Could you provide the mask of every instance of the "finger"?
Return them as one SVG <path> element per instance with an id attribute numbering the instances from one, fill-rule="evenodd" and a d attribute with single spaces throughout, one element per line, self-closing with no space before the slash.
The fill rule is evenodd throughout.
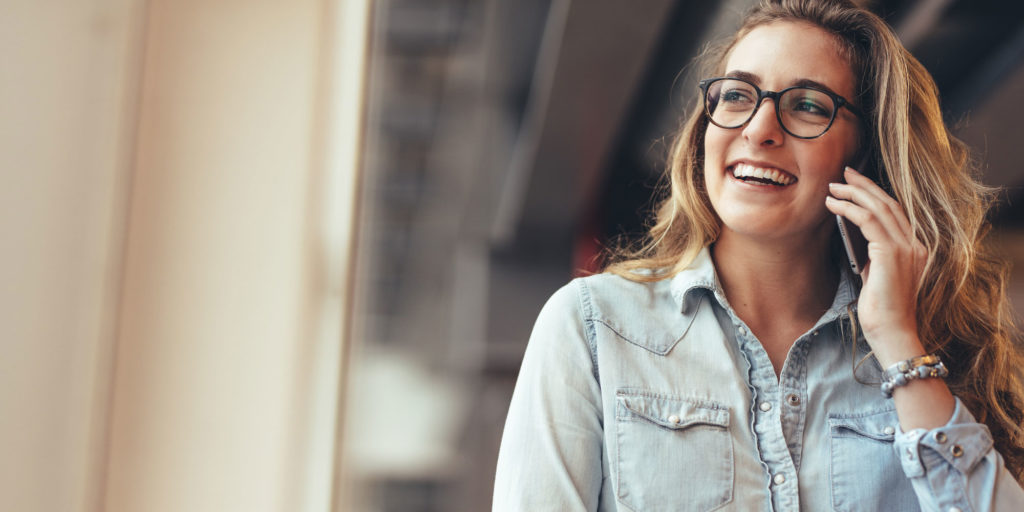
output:
<path id="1" fill-rule="evenodd" d="M 913 235 L 910 223 L 905 211 L 897 200 L 883 190 L 879 185 L 856 170 L 846 166 L 844 176 L 848 183 L 861 187 L 867 192 L 877 199 L 889 209 L 900 228 L 908 237 Z"/>
<path id="2" fill-rule="evenodd" d="M 845 217 L 858 226 L 861 230 L 865 238 L 870 242 L 891 242 L 894 240 L 892 235 L 885 225 L 868 209 L 851 201 L 841 199 L 831 196 L 826 196 L 826 207 L 833 213 Z"/>
<path id="3" fill-rule="evenodd" d="M 866 210 L 871 216 L 876 221 L 884 228 L 890 239 L 908 242 L 906 233 L 901 227 L 891 211 L 882 201 L 856 185 L 831 183 L 829 188 L 834 197 L 854 204 Z M 860 228 L 865 229 L 856 219 L 851 218 Z"/>
<path id="4" fill-rule="evenodd" d="M 875 182 L 851 167 L 845 167 L 844 176 L 848 183 L 862 187 L 869 193 L 883 203 L 890 211 L 896 220 L 901 229 L 907 237 L 913 237 L 913 231 L 905 211 L 900 203 L 886 192 Z"/>

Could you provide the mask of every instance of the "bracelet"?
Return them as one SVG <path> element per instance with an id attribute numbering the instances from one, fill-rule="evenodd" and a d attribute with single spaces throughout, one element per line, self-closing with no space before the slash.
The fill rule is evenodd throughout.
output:
<path id="1" fill-rule="evenodd" d="M 891 398 L 895 388 L 907 385 L 910 381 L 929 378 L 945 378 L 949 373 L 938 355 L 932 354 L 916 357 L 896 363 L 888 368 L 883 372 L 883 380 L 881 384 L 881 393 L 887 398 Z"/>

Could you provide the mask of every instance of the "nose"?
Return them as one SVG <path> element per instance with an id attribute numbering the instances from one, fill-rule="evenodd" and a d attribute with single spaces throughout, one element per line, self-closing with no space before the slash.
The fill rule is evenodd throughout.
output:
<path id="1" fill-rule="evenodd" d="M 776 114 L 775 99 L 771 98 L 763 98 L 754 115 L 743 128 L 743 137 L 752 144 L 759 146 L 778 146 L 783 143 L 784 133 L 780 125 Z"/>

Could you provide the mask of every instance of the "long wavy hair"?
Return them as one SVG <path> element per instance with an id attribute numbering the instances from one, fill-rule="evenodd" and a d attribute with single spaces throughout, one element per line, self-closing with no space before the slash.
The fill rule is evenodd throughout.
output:
<path id="1" fill-rule="evenodd" d="M 722 75 L 727 57 L 737 42 L 756 27 L 779 21 L 809 22 L 835 36 L 841 54 L 849 59 L 857 84 L 855 101 L 864 112 L 861 153 L 868 163 L 867 170 L 904 208 L 916 236 L 928 249 L 928 259 L 918 293 L 918 331 L 927 351 L 940 353 L 949 368 L 948 386 L 978 419 L 989 427 L 1009 470 L 1024 483 L 1024 359 L 1006 295 L 1008 266 L 986 240 L 990 227 L 985 218 L 995 192 L 977 181 L 978 168 L 965 145 L 951 135 L 943 121 L 936 87 L 929 73 L 901 44 L 889 26 L 877 16 L 845 0 L 763 0 L 746 17 L 740 29 L 728 40 L 707 50 L 701 58 L 704 76 Z M 669 153 L 667 188 L 641 247 L 614 252 L 606 270 L 635 281 L 653 281 L 668 278 L 689 266 L 700 251 L 718 238 L 721 224 L 708 199 L 703 178 L 704 136 L 709 123 L 698 102 L 675 137 Z"/>

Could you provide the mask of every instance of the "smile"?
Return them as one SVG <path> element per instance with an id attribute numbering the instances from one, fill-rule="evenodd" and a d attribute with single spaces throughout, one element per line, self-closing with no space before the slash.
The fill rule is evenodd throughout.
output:
<path id="1" fill-rule="evenodd" d="M 756 167 L 745 163 L 739 163 L 733 167 L 732 173 L 733 177 L 747 183 L 779 186 L 780 187 L 788 186 L 796 181 L 796 178 L 788 173 L 777 169 Z"/>

